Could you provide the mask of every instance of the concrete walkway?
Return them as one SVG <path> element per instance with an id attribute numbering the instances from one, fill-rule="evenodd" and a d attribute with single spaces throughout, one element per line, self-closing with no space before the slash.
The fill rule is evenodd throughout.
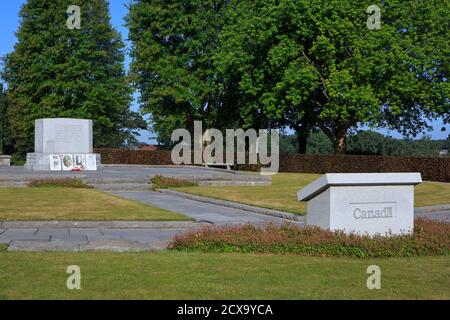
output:
<path id="1" fill-rule="evenodd" d="M 87 227 L 80 228 L 76 227 L 72 228 L 65 227 L 61 228 L 51 228 L 38 222 L 29 222 L 25 223 L 20 223 L 20 228 L 8 228 L 0 229 L 0 244 L 9 244 L 8 251 L 68 251 L 72 252 L 97 251 L 113 251 L 117 252 L 132 251 L 153 251 L 165 249 L 169 241 L 177 234 L 189 231 L 202 226 L 202 224 L 187 223 L 185 226 L 179 223 L 171 227 L 169 223 L 162 223 L 161 227 L 156 226 L 154 222 L 152 228 L 136 228 L 139 222 L 125 222 L 125 224 L 132 224 L 135 228 L 106 228 L 100 227 L 94 222 L 85 222 L 81 223 Z M 4 227 L 8 227 L 8 223 L 4 222 Z M 141 222 L 144 227 L 146 222 Z"/>
<path id="2" fill-rule="evenodd" d="M 161 208 L 177 212 L 192 218 L 199 222 L 205 222 L 217 225 L 234 224 L 259 223 L 267 223 L 269 222 L 279 224 L 290 223 L 303 224 L 303 221 L 294 221 L 272 216 L 239 209 L 231 208 L 209 203 L 202 202 L 184 198 L 174 195 L 156 192 L 111 192 L 112 194 L 148 204 Z"/>

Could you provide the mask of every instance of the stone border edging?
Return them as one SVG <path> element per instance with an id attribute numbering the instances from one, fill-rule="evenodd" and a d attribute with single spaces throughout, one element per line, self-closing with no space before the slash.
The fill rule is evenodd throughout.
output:
<path id="1" fill-rule="evenodd" d="M 231 208 L 238 209 L 255 213 L 273 216 L 284 219 L 297 221 L 304 222 L 306 219 L 306 217 L 276 210 L 269 209 L 248 205 L 230 201 L 222 200 L 200 196 L 177 191 L 169 189 L 157 189 L 158 192 L 180 197 L 196 201 L 208 203 Z"/>
<path id="2" fill-rule="evenodd" d="M 115 229 L 167 229 L 190 228 L 194 228 L 210 224 L 206 223 L 189 221 L 0 221 L 0 229 L 48 229 L 71 228 L 92 228 Z"/>

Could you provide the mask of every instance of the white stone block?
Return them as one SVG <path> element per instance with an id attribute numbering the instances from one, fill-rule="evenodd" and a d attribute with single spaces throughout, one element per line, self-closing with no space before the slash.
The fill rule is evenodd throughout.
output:
<path id="1" fill-rule="evenodd" d="M 78 119 L 55 118 L 53 119 L 39 119 L 35 121 L 35 153 L 61 154 L 63 153 L 78 154 L 88 154 L 93 152 L 92 120 Z"/>
<path id="2" fill-rule="evenodd" d="M 352 173 L 350 174 L 326 174 L 299 191 L 298 196 L 298 201 L 308 201 L 307 208 L 307 224 L 330 230 L 341 230 L 347 233 L 353 233 L 373 235 L 379 234 L 384 235 L 412 234 L 414 223 L 414 186 L 422 182 L 420 173 Z"/>
<path id="3" fill-rule="evenodd" d="M 11 166 L 11 156 L 7 155 L 0 155 L 0 166 L 7 166 L 7 167 Z"/>

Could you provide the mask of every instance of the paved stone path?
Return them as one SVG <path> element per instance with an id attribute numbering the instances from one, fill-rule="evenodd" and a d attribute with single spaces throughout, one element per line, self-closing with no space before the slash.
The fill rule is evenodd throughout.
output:
<path id="1" fill-rule="evenodd" d="M 436 221 L 445 222 L 450 223 L 450 210 L 443 210 L 439 211 L 426 213 L 416 213 L 415 216 L 417 218 L 423 218 L 430 219 Z"/>
<path id="2" fill-rule="evenodd" d="M 270 222 L 280 224 L 291 222 L 300 224 L 303 222 L 294 222 L 290 220 L 283 219 L 276 217 L 223 206 L 201 202 L 172 195 L 155 192 L 112 192 L 112 194 L 148 204 L 183 214 L 196 220 L 202 222 L 212 223 L 216 225 L 233 224 L 258 223 L 266 223 Z"/>
<path id="3" fill-rule="evenodd" d="M 0 243 L 5 243 L 9 245 L 8 250 L 13 251 L 104 251 L 103 250 L 120 252 L 125 251 L 152 251 L 164 249 L 167 245 L 168 241 L 177 234 L 188 231 L 190 228 L 142 229 L 113 229 L 91 228 L 63 228 L 53 229 L 23 228 L 21 229 L 0 229 Z"/>
<path id="4" fill-rule="evenodd" d="M 162 193 L 148 192 L 110 192 L 113 194 L 181 213 L 196 220 L 196 222 L 50 222 L 3 222 L 0 226 L 0 243 L 9 244 L 8 251 L 100 251 L 104 250 L 121 252 L 126 251 L 151 251 L 164 249 L 174 236 L 207 225 L 213 224 L 218 225 L 251 223 L 258 224 L 271 222 L 277 224 L 294 223 L 302 226 L 303 222 L 288 220 L 280 218 L 222 206 L 200 202 Z"/>

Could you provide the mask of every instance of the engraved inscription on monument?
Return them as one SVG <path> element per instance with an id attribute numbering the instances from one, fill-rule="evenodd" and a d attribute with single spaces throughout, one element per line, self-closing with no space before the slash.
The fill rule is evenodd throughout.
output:
<path id="1" fill-rule="evenodd" d="M 350 203 L 350 211 L 352 215 L 355 220 L 366 219 L 396 219 L 396 203 L 388 203 L 378 202 L 380 203 L 374 202 L 376 203 Z"/>
<path id="2" fill-rule="evenodd" d="M 298 196 L 299 201 L 308 201 L 307 208 L 307 225 L 314 226 L 329 230 L 339 230 L 344 232 L 370 236 L 377 235 L 386 236 L 412 234 L 414 226 L 414 186 L 422 182 L 420 173 L 330 173 L 322 176 L 299 191 Z"/>
<path id="3" fill-rule="evenodd" d="M 83 127 L 78 125 L 55 125 L 55 141 L 58 142 L 67 143 L 76 142 L 78 143 L 82 141 L 83 137 Z"/>

